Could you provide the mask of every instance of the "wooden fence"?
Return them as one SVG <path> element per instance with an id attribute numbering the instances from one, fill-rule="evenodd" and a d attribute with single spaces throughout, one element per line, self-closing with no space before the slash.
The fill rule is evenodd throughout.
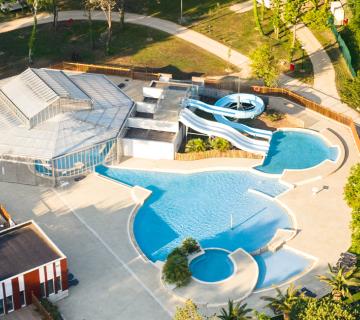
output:
<path id="1" fill-rule="evenodd" d="M 291 100 L 303 106 L 320 114 L 345 125 L 349 127 L 352 133 L 357 147 L 360 153 L 360 138 L 355 124 L 353 120 L 349 117 L 338 113 L 314 102 L 300 95 L 295 93 L 290 90 L 283 88 L 272 88 L 260 86 L 253 86 L 252 88 L 254 92 L 270 95 L 282 96 Z"/>
<path id="2" fill-rule="evenodd" d="M 63 62 L 58 64 L 50 66 L 50 68 L 54 69 L 75 71 L 92 73 L 96 73 L 126 77 L 133 79 L 140 80 L 148 81 L 155 80 L 159 80 L 162 74 L 154 72 L 150 69 L 138 67 L 118 66 L 89 64 L 68 62 Z M 168 76 L 172 76 L 165 74 Z"/>
<path id="3" fill-rule="evenodd" d="M 258 159 L 262 159 L 263 157 L 264 156 L 260 155 L 241 150 L 231 150 L 225 151 L 211 150 L 207 150 L 209 151 L 200 152 L 180 153 L 176 153 L 175 156 L 175 160 L 187 161 L 191 161 L 204 159 L 211 158 L 241 158 Z"/>
<path id="4" fill-rule="evenodd" d="M 54 320 L 52 316 L 50 314 L 41 303 L 37 297 L 35 296 L 33 292 L 31 293 L 32 297 L 32 302 L 35 306 L 41 315 L 43 320 Z"/>

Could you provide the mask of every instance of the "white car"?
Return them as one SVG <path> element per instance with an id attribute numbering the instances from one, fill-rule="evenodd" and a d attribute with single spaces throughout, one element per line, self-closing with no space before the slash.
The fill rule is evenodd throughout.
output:
<path id="1" fill-rule="evenodd" d="M 3 12 L 11 12 L 23 9 L 23 8 L 27 7 L 27 4 L 26 0 L 19 0 L 12 2 L 6 1 L 2 1 L 0 0 L 0 10 Z"/>

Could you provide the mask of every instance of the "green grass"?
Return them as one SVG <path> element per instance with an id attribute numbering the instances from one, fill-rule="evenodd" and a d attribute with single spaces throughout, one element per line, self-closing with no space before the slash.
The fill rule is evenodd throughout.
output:
<path id="1" fill-rule="evenodd" d="M 114 23 L 112 45 L 112 54 L 108 57 L 104 52 L 104 44 L 100 37 L 106 30 L 105 22 L 94 22 L 94 36 L 96 40 L 96 47 L 93 51 L 90 46 L 87 22 L 76 22 L 70 27 L 60 22 L 58 31 L 54 33 L 51 24 L 39 26 L 35 51 L 35 66 L 42 67 L 65 60 L 70 60 L 74 52 L 80 55 L 81 61 L 91 63 L 103 63 L 156 68 L 161 72 L 173 73 L 178 78 L 188 78 L 194 75 L 223 75 L 227 66 L 226 62 L 182 40 L 159 31 L 141 26 L 127 25 L 125 31 L 121 31 L 118 24 Z M 31 28 L 26 28 L 7 33 L 0 34 L 1 50 L 5 53 L 1 56 L 0 77 L 16 74 L 27 66 L 27 44 Z"/>
<path id="2" fill-rule="evenodd" d="M 349 79 L 351 79 L 351 74 L 348 68 L 345 60 L 342 55 L 335 38 L 332 32 L 328 29 L 329 30 L 324 30 L 320 31 L 316 30 L 312 30 L 313 33 L 322 45 L 329 56 L 333 64 L 335 70 L 336 78 L 336 86 L 341 98 L 341 92 L 344 86 L 344 82 Z"/>
<path id="3" fill-rule="evenodd" d="M 251 52 L 262 44 L 266 43 L 270 45 L 274 52 L 275 56 L 280 62 L 283 72 L 287 71 L 289 67 L 289 55 L 290 43 L 292 35 L 290 31 L 283 26 L 281 30 L 279 40 L 275 39 L 272 25 L 270 20 L 271 14 L 271 10 L 266 10 L 262 24 L 265 36 L 262 36 L 256 29 L 255 23 L 252 11 L 241 14 L 234 13 L 227 8 L 219 8 L 206 18 L 194 25 L 193 29 L 219 41 L 235 49 L 241 53 L 248 56 Z M 302 58 L 303 53 L 298 42 L 292 59 L 295 64 L 296 72 L 289 75 L 295 76 L 309 83 L 313 83 L 313 71 L 311 62 L 308 56 L 304 53 L 304 62 Z M 304 72 L 300 72 L 300 69 L 304 69 Z"/>

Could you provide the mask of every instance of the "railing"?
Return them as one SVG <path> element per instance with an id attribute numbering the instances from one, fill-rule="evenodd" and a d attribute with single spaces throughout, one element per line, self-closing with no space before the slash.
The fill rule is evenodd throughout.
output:
<path id="1" fill-rule="evenodd" d="M 187 161 L 191 161 L 204 159 L 211 158 L 242 158 L 257 159 L 261 159 L 264 157 L 263 156 L 245 151 L 241 150 L 231 150 L 225 151 L 211 150 L 207 150 L 209 151 L 200 152 L 178 153 L 175 154 L 175 160 Z"/>
<path id="2" fill-rule="evenodd" d="M 153 72 L 151 69 L 136 67 L 119 66 L 101 65 L 90 64 L 67 62 L 63 62 L 58 64 L 50 66 L 50 68 L 55 69 L 75 71 L 92 73 L 96 73 L 126 77 L 128 77 L 132 79 L 148 81 L 155 80 L 159 80 L 162 74 Z"/>
<path id="3" fill-rule="evenodd" d="M 271 88 L 260 86 L 253 86 L 252 88 L 255 92 L 265 94 L 272 95 L 270 94 L 286 97 L 284 98 L 289 98 L 295 102 L 299 104 L 320 114 L 345 125 L 349 127 L 352 133 L 357 147 L 360 153 L 360 138 L 356 126 L 354 122 L 350 117 L 343 115 L 331 110 L 308 99 L 287 89 L 283 88 Z"/>
<path id="4" fill-rule="evenodd" d="M 41 303 L 37 297 L 35 296 L 33 292 L 31 292 L 32 300 L 32 302 L 35 306 L 41 315 L 43 320 L 54 320 L 52 316 L 50 314 Z"/>

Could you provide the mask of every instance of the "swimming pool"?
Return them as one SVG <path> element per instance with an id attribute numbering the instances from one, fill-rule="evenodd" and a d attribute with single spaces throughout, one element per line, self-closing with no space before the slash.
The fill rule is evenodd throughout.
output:
<path id="1" fill-rule="evenodd" d="M 203 248 L 221 248 L 232 252 L 239 248 L 243 248 L 246 252 L 251 252 L 266 245 L 271 239 L 278 228 L 289 228 L 293 226 L 292 220 L 285 209 L 276 202 L 266 197 L 248 191 L 249 187 L 255 189 L 271 196 L 275 196 L 287 190 L 287 187 L 275 178 L 270 178 L 246 171 L 213 171 L 189 174 L 156 172 L 113 168 L 98 166 L 96 172 L 130 185 L 138 185 L 151 190 L 152 194 L 138 211 L 134 220 L 134 235 L 138 245 L 147 257 L 154 262 L 158 260 L 164 261 L 171 250 L 180 245 L 184 238 L 191 237 L 195 238 Z M 230 225 L 232 215 L 233 229 Z"/>
<path id="2" fill-rule="evenodd" d="M 281 174 L 286 169 L 306 169 L 317 165 L 327 159 L 334 161 L 336 160 L 338 153 L 338 149 L 335 147 L 329 147 L 323 139 L 319 135 L 295 130 L 293 131 L 276 131 L 272 137 L 269 151 L 262 165 L 256 167 L 257 170 L 267 173 L 274 174 Z"/>
<path id="3" fill-rule="evenodd" d="M 260 255 L 254 256 L 255 259 L 259 267 L 259 276 L 256 289 L 260 289 L 269 288 L 273 285 L 278 285 L 285 282 L 308 269 L 314 263 L 314 259 L 304 255 L 294 250 L 287 248 L 283 248 L 273 253 L 271 252 L 266 252 Z"/>
<path id="4" fill-rule="evenodd" d="M 206 249 L 205 252 L 191 261 L 189 267 L 193 277 L 199 280 L 206 282 L 215 282 L 224 280 L 231 276 L 234 272 L 234 264 L 229 256 L 229 252 L 223 250 L 215 249 Z"/>

